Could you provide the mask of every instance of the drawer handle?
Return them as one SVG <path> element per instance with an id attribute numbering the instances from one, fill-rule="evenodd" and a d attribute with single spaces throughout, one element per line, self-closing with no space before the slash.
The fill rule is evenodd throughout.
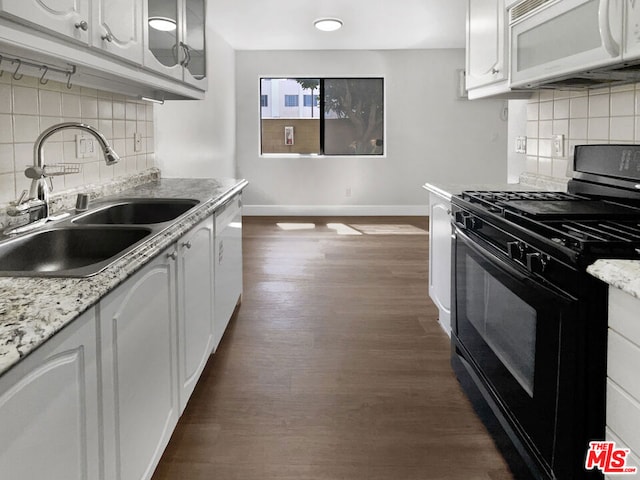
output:
<path id="1" fill-rule="evenodd" d="M 187 241 L 182 244 L 182 246 L 188 249 L 191 249 L 192 245 L 191 241 Z"/>
<path id="2" fill-rule="evenodd" d="M 177 254 L 176 252 L 172 252 L 167 254 L 167 258 L 172 260 L 176 260 L 177 258 Z"/>

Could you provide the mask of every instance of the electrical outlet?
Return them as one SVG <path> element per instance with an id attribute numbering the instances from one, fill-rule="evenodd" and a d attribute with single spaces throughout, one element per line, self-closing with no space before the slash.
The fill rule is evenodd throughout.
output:
<path id="1" fill-rule="evenodd" d="M 525 136 L 517 136 L 515 140 L 515 152 L 518 153 L 526 153 L 527 141 L 527 137 Z"/>
<path id="2" fill-rule="evenodd" d="M 563 133 L 558 135 L 552 135 L 552 156 L 557 158 L 560 157 L 564 157 L 564 137 Z"/>
<path id="3" fill-rule="evenodd" d="M 95 144 L 93 136 L 86 135 L 82 134 L 75 135 L 76 145 L 76 157 L 77 159 L 94 157 L 95 153 Z"/>
<path id="4" fill-rule="evenodd" d="M 135 134 L 134 132 L 134 152 L 138 152 L 142 151 L 142 137 L 141 133 L 136 132 Z"/>

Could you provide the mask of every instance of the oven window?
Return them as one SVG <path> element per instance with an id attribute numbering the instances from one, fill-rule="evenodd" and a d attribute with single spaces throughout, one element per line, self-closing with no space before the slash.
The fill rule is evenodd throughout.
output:
<path id="1" fill-rule="evenodd" d="M 494 353 L 529 395 L 533 397 L 537 313 L 535 309 L 525 302 L 485 270 L 470 256 L 466 254 L 465 277 L 466 298 L 458 300 L 464 303 L 467 318 Z"/>

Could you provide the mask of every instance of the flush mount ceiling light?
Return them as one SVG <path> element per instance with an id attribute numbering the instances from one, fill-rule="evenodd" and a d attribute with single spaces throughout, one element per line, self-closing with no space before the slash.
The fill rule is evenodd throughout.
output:
<path id="1" fill-rule="evenodd" d="M 325 31 L 335 31 L 339 29 L 343 26 L 343 22 L 339 19 L 335 18 L 322 18 L 314 21 L 314 25 L 318 30 Z"/>
<path id="2" fill-rule="evenodd" d="M 150 27 L 160 31 L 174 31 L 176 28 L 176 23 L 173 19 L 166 17 L 156 16 L 152 16 L 154 17 L 149 17 L 148 22 Z"/>

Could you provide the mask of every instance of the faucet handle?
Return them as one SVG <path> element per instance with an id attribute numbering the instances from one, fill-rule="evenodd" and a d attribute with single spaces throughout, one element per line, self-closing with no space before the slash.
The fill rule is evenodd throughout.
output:
<path id="1" fill-rule="evenodd" d="M 26 195 L 27 197 L 28 192 L 25 188 L 21 193 L 17 200 L 9 203 L 12 205 L 16 205 L 14 206 L 21 205 L 25 199 Z"/>

